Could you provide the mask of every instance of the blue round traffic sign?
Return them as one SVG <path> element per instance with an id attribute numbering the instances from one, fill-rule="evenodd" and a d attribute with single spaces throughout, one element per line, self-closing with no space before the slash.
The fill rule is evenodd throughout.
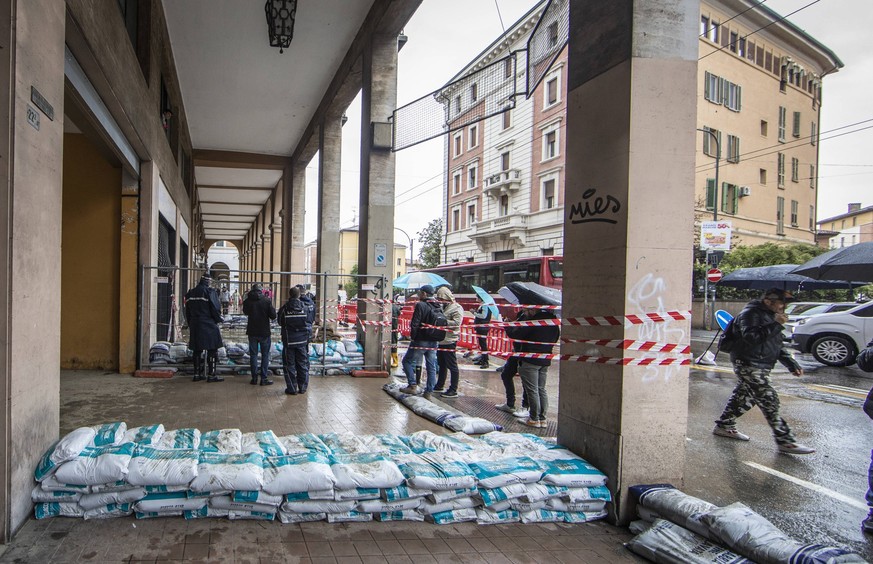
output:
<path id="1" fill-rule="evenodd" d="M 715 315 L 716 321 L 722 330 L 725 330 L 728 324 L 734 317 L 728 312 L 724 310 L 716 310 Z"/>

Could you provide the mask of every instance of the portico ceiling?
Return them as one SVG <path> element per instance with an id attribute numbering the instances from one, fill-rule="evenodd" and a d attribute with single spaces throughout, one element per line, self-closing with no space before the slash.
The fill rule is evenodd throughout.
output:
<path id="1" fill-rule="evenodd" d="M 212 151 L 208 165 L 195 160 L 194 177 L 206 239 L 241 240 L 281 178 L 283 172 L 275 166 L 260 168 L 264 156 L 289 157 L 294 153 L 340 65 L 375 0 L 299 0 L 291 45 L 281 55 L 278 48 L 270 47 L 263 0 L 163 0 L 175 65 L 194 151 Z M 245 153 L 258 158 L 245 163 Z M 234 157 L 222 163 L 223 152 Z"/>

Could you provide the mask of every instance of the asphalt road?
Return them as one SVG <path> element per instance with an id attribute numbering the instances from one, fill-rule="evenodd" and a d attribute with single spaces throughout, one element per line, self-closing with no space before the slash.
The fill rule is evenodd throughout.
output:
<path id="1" fill-rule="evenodd" d="M 793 376 L 778 365 L 771 376 L 781 399 L 781 413 L 791 426 L 799 442 L 817 448 L 817 453 L 805 457 L 778 454 L 770 429 L 760 411 L 756 407 L 740 418 L 737 428 L 752 437 L 748 443 L 712 435 L 712 429 L 736 383 L 726 355 L 719 354 L 716 367 L 693 365 L 690 376 L 685 481 L 682 491 L 719 505 L 741 502 L 753 508 L 794 538 L 809 543 L 831 544 L 850 548 L 873 562 L 873 537 L 861 534 L 860 523 L 866 515 L 867 470 L 870 464 L 873 441 L 873 425 L 860 408 L 873 382 L 873 374 L 864 373 L 856 367 L 833 368 L 820 365 L 809 355 L 796 355 L 806 373 L 800 377 Z M 693 331 L 692 348 L 696 358 L 706 347 L 715 332 Z"/>

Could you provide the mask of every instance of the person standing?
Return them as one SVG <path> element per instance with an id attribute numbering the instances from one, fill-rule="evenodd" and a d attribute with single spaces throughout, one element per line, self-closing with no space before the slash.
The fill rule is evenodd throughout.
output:
<path id="1" fill-rule="evenodd" d="M 194 373 L 193 381 L 197 382 L 206 379 L 207 383 L 224 381 L 224 379 L 217 375 L 217 352 L 223 345 L 218 323 L 222 321 L 219 300 L 216 290 L 210 287 L 212 279 L 208 274 L 204 274 L 197 285 L 186 293 L 184 306 L 190 333 L 190 339 L 189 346 L 194 354 Z M 205 364 L 202 357 L 206 350 Z"/>
<path id="2" fill-rule="evenodd" d="M 219 296 L 221 307 L 222 315 L 228 315 L 229 311 L 230 298 L 230 294 L 228 289 L 226 286 L 222 286 Z"/>
<path id="3" fill-rule="evenodd" d="M 270 299 L 263 294 L 259 284 L 254 284 L 243 303 L 243 313 L 248 316 L 246 333 L 248 337 L 251 375 L 250 385 L 257 385 L 259 380 L 261 386 L 272 385 L 273 381 L 268 378 L 268 372 L 271 354 L 270 321 L 277 318 L 277 313 Z M 260 365 L 257 359 L 260 353 Z"/>
<path id="4" fill-rule="evenodd" d="M 289 395 L 305 394 L 307 390 L 309 381 L 309 342 L 312 326 L 315 316 L 315 304 L 307 295 L 301 295 L 301 286 L 294 286 L 289 291 L 289 299 L 279 310 L 278 316 L 282 334 L 283 350 L 283 370 L 286 386 L 285 393 Z"/>
<path id="5" fill-rule="evenodd" d="M 866 501 L 869 509 L 867 517 L 862 522 L 862 533 L 873 534 L 873 451 L 871 451 L 871 462 L 868 471 L 868 489 L 866 495 Z M 873 340 L 858 355 L 856 361 L 859 368 L 866 372 L 873 372 Z M 873 419 L 873 389 L 871 389 L 863 405 L 863 409 L 869 418 Z"/>
<path id="6" fill-rule="evenodd" d="M 518 370 L 527 399 L 529 410 L 529 417 L 524 423 L 530 427 L 547 428 L 546 412 L 548 408 L 548 401 L 546 389 L 547 373 L 552 361 L 547 358 L 527 358 L 518 356 Z M 551 354 L 553 350 L 553 344 L 558 341 L 560 330 L 559 325 L 538 325 L 534 326 L 510 326 L 506 328 L 507 336 L 520 342 L 516 343 L 518 352 L 529 353 Z M 523 310 L 524 314 L 523 321 L 555 320 L 555 315 L 550 311 L 530 307 Z"/>
<path id="7" fill-rule="evenodd" d="M 396 368 L 399 364 L 397 344 L 399 339 L 399 318 L 402 312 L 402 305 L 399 300 L 399 295 L 395 295 L 391 305 L 391 327 L 392 331 L 391 338 L 391 367 Z"/>
<path id="8" fill-rule="evenodd" d="M 407 386 L 399 390 L 403 393 L 416 395 L 419 391 L 415 377 L 415 365 L 424 357 L 427 376 L 424 393 L 425 397 L 430 397 L 436 382 L 436 370 L 437 366 L 436 351 L 439 342 L 430 335 L 430 328 L 421 327 L 426 324 L 431 324 L 434 319 L 433 309 L 441 307 L 433 298 L 435 291 L 432 285 L 426 284 L 420 287 L 418 294 L 419 301 L 415 305 L 410 325 L 410 342 L 409 347 L 402 360 L 403 369 L 407 379 Z"/>
<path id="9" fill-rule="evenodd" d="M 441 397 L 453 398 L 458 396 L 459 374 L 456 353 L 456 348 L 459 337 L 459 330 L 463 316 L 463 309 L 456 301 L 449 287 L 443 286 L 436 291 L 436 296 L 443 308 L 443 312 L 447 320 L 446 337 L 439 342 L 437 354 L 438 377 L 433 391 L 441 391 Z M 451 376 L 448 390 L 442 391 L 445 385 L 447 372 Z"/>
<path id="10" fill-rule="evenodd" d="M 478 309 L 474 312 L 474 319 L 475 331 L 478 337 L 478 345 L 481 353 L 470 360 L 481 368 L 489 369 L 489 360 L 487 338 L 490 329 L 489 325 L 492 319 L 492 315 L 491 308 L 483 302 Z"/>
<path id="11" fill-rule="evenodd" d="M 506 403 L 494 405 L 497 409 L 511 414 L 515 417 L 525 419 L 529 418 L 529 410 L 528 406 L 527 395 L 522 386 L 522 400 L 521 407 L 516 410 L 515 403 L 516 396 L 515 393 L 514 378 L 518 373 L 518 362 L 519 358 L 510 356 L 506 361 L 504 365 L 501 369 L 501 379 L 505 389 Z M 525 310 L 521 310 L 515 321 L 521 321 L 526 320 L 527 315 Z M 513 342 L 513 351 L 520 352 L 521 343 Z"/>
<path id="12" fill-rule="evenodd" d="M 803 371 L 789 350 L 783 347 L 782 332 L 787 316 L 784 312 L 786 304 L 794 300 L 794 296 L 788 291 L 778 288 L 772 288 L 763 293 L 762 299 L 751 300 L 731 323 L 730 332 L 735 341 L 729 354 L 738 382 L 713 431 L 713 435 L 744 441 L 750 440 L 749 436 L 737 431 L 736 420 L 755 405 L 759 407 L 772 429 L 779 452 L 789 454 L 812 454 L 815 449 L 796 442 L 795 438 L 788 424 L 779 414 L 780 403 L 778 395 L 771 383 L 770 374 L 777 360 L 796 376 L 803 376 Z"/>

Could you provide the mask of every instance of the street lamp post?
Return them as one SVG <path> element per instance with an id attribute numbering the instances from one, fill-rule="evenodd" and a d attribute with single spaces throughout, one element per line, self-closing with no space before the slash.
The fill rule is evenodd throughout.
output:
<path id="1" fill-rule="evenodd" d="M 720 141 L 717 134 L 712 129 L 706 128 L 697 128 L 697 130 L 711 135 L 716 145 L 715 168 L 715 200 L 713 203 L 713 221 L 718 221 L 718 207 L 720 203 L 719 167 L 720 157 Z M 708 299 L 709 289 L 708 278 L 704 277 L 704 327 L 708 330 L 712 327 L 711 319 L 714 314 L 710 315 L 708 311 Z M 709 259 L 710 251 L 706 248 L 706 265 L 709 266 Z M 714 298 L 713 301 L 713 310 L 715 303 Z"/>
<path id="2" fill-rule="evenodd" d="M 403 229 L 396 227 L 394 227 L 394 229 L 399 231 L 404 234 L 408 238 L 410 250 L 410 260 L 409 265 L 413 265 L 414 260 L 413 247 L 413 240 Z"/>

